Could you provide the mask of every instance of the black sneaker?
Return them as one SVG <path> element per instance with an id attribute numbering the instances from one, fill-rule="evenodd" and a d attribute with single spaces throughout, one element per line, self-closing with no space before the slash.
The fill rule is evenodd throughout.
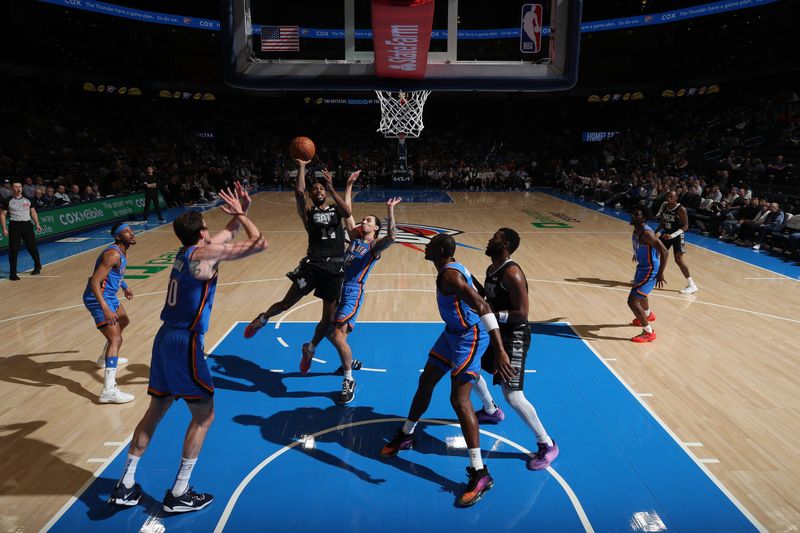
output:
<path id="1" fill-rule="evenodd" d="M 15 274 L 11 274 L 9 277 L 10 280 L 12 281 L 16 281 L 20 280 L 20 278 L 19 276 Z"/>
<path id="2" fill-rule="evenodd" d="M 352 371 L 356 371 L 361 369 L 363 364 L 360 360 L 356 359 L 353 359 L 351 365 L 351 369 Z M 343 375 L 344 373 L 344 369 L 343 365 L 340 365 L 334 373 L 334 374 L 339 375 Z"/>
<path id="3" fill-rule="evenodd" d="M 212 494 L 194 492 L 190 486 L 182 496 L 174 497 L 171 490 L 167 490 L 163 502 L 163 510 L 167 512 L 174 513 L 188 512 L 200 510 L 207 506 L 214 500 Z"/>
<path id="4" fill-rule="evenodd" d="M 35 268 L 35 269 L 31 271 L 31 275 L 39 275 L 41 272 L 41 268 Z"/>
<path id="5" fill-rule="evenodd" d="M 347 404 L 351 402 L 354 398 L 355 384 L 356 386 L 355 380 L 348 380 L 343 380 L 341 393 L 337 403 L 341 404 Z"/>
<path id="6" fill-rule="evenodd" d="M 137 483 L 131 488 L 127 488 L 120 482 L 118 482 L 112 491 L 108 500 L 108 504 L 123 506 L 132 506 L 137 505 L 142 495 L 141 486 Z"/>

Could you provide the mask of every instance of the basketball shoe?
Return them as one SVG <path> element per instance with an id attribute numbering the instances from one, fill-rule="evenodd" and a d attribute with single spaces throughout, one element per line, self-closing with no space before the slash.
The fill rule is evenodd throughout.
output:
<path id="1" fill-rule="evenodd" d="M 650 332 L 642 331 L 642 333 L 632 338 L 631 337 L 631 341 L 637 343 L 644 343 L 651 342 L 656 340 L 656 335 L 654 331 Z"/>
<path id="2" fill-rule="evenodd" d="M 488 414 L 484 408 L 480 409 L 475 413 L 479 424 L 497 424 L 504 420 L 505 416 L 501 408 L 494 404 L 496 410 L 493 414 Z"/>
<path id="3" fill-rule="evenodd" d="M 307 374 L 310 370 L 315 350 L 311 349 L 310 343 L 304 343 L 302 347 L 302 354 L 300 363 L 299 368 L 301 374 Z"/>
<path id="4" fill-rule="evenodd" d="M 194 492 L 192 486 L 182 495 L 177 497 L 173 495 L 171 490 L 167 490 L 162 503 L 162 507 L 164 511 L 172 513 L 190 512 L 200 510 L 207 506 L 214 500 L 212 494 Z"/>
<path id="5" fill-rule="evenodd" d="M 642 325 L 639 320 L 638 318 L 634 318 L 632 322 L 629 324 L 632 326 L 642 327 Z M 651 311 L 647 318 L 648 322 L 652 322 L 656 320 L 656 315 Z"/>
<path id="6" fill-rule="evenodd" d="M 467 507 L 473 505 L 479 501 L 487 491 L 492 488 L 494 481 L 488 471 L 488 467 L 484 466 L 482 469 L 478 470 L 472 467 L 467 467 L 467 472 L 469 479 L 466 491 L 457 499 L 460 506 Z"/>
<path id="7" fill-rule="evenodd" d="M 141 487 L 138 483 L 130 488 L 125 487 L 120 480 L 116 485 L 112 491 L 108 500 L 109 504 L 124 506 L 132 506 L 137 505 L 142 496 Z"/>
<path id="8" fill-rule="evenodd" d="M 266 315 L 264 313 L 260 313 L 245 329 L 244 333 L 244 337 L 247 339 L 252 338 L 265 324 L 264 322 L 262 325 L 261 318 Z"/>
<path id="9" fill-rule="evenodd" d="M 559 454 L 559 449 L 554 439 L 553 441 L 553 445 L 549 446 L 544 443 L 538 443 L 538 449 L 535 455 L 527 464 L 527 468 L 530 470 L 543 470 L 550 466 L 550 465 Z"/>
<path id="10" fill-rule="evenodd" d="M 413 446 L 414 437 L 413 433 L 409 434 L 404 433 L 401 428 L 398 430 L 394 437 L 388 443 L 384 445 L 380 452 L 380 456 L 383 458 L 388 458 L 396 456 L 401 450 L 411 449 Z"/>

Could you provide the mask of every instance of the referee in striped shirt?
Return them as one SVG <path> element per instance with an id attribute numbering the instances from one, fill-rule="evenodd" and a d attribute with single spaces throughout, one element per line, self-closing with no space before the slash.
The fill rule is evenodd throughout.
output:
<path id="1" fill-rule="evenodd" d="M 20 279 L 17 273 L 17 257 L 20 247 L 20 240 L 24 241 L 25 246 L 34 261 L 34 268 L 30 275 L 39 275 L 42 267 L 35 239 L 34 223 L 37 231 L 41 231 L 38 216 L 30 201 L 22 195 L 22 183 L 14 182 L 12 186 L 12 195 L 0 205 L 0 224 L 2 228 L 3 235 L 9 239 L 9 258 L 10 274 L 9 279 L 15 281 Z M 7 212 L 10 219 L 7 225 Z"/>

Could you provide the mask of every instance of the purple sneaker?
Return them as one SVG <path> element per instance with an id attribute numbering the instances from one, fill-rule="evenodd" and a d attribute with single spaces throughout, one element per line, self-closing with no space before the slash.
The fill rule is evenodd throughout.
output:
<path id="1" fill-rule="evenodd" d="M 483 408 L 475 413 L 479 424 L 481 425 L 488 424 L 497 424 L 504 420 L 505 416 L 503 411 L 495 404 L 496 410 L 492 415 L 488 414 Z"/>
<path id="2" fill-rule="evenodd" d="M 493 479 L 489 473 L 488 469 L 485 465 L 482 469 L 477 470 L 471 467 L 467 467 L 467 473 L 469 477 L 469 482 L 466 490 L 458 499 L 459 506 L 467 507 L 477 503 L 487 491 L 491 489 L 494 483 Z"/>
<path id="3" fill-rule="evenodd" d="M 404 433 L 401 428 L 399 429 L 393 439 L 383 446 L 380 452 L 380 456 L 383 458 L 388 458 L 396 456 L 400 450 L 412 449 L 414 438 L 413 433 L 409 434 Z"/>
<path id="4" fill-rule="evenodd" d="M 559 449 L 554 439 L 553 441 L 553 445 L 549 446 L 543 443 L 538 443 L 538 450 L 534 456 L 527 464 L 527 468 L 530 470 L 543 470 L 549 467 L 559 454 Z"/>

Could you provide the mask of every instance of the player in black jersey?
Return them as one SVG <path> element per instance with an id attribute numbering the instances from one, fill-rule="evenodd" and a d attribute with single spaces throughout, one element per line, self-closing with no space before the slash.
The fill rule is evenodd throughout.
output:
<path id="1" fill-rule="evenodd" d="M 559 454 L 558 446 L 548 435 L 533 406 L 525 396 L 523 392 L 526 359 L 531 340 L 531 330 L 528 320 L 528 287 L 525 275 L 520 266 L 511 259 L 511 254 L 519 247 L 520 237 L 514 229 L 500 227 L 489 241 L 485 253 L 493 260 L 487 271 L 483 294 L 497 318 L 504 347 L 509 356 L 511 365 L 516 371 L 515 376 L 504 382 L 496 371 L 500 362 L 496 360 L 496 355 L 490 347 L 482 357 L 482 368 L 488 372 L 494 374 L 494 384 L 501 383 L 505 399 L 533 431 L 537 439 L 538 449 L 527 465 L 530 470 L 545 470 Z M 473 385 L 473 389 L 483 402 L 483 408 L 476 413 L 479 423 L 499 423 L 505 416 L 501 409 L 495 404 L 485 380 L 480 375 Z"/>
<path id="2" fill-rule="evenodd" d="M 673 248 L 674 257 L 676 262 L 687 281 L 687 285 L 680 290 L 680 294 L 691 294 L 697 292 L 698 288 L 692 279 L 690 272 L 683 258 L 685 251 L 685 233 L 689 226 L 687 209 L 678 203 L 678 194 L 674 190 L 669 192 L 657 216 L 660 222 L 655 231 L 656 235 L 661 239 L 667 249 Z"/>
<path id="3" fill-rule="evenodd" d="M 305 189 L 305 178 L 307 161 L 295 160 L 298 166 L 298 173 L 295 194 L 297 211 L 308 234 L 308 246 L 307 253 L 295 270 L 286 275 L 293 283 L 282 300 L 273 304 L 250 323 L 245 330 L 244 336 L 249 339 L 273 317 L 289 309 L 304 296 L 314 291 L 314 295 L 323 300 L 322 316 L 315 329 L 315 338 L 322 339 L 333 322 L 344 275 L 343 260 L 345 248 L 343 221 L 352 215 L 350 208 L 334 189 L 331 175 L 326 171 L 324 183 L 316 181 L 311 185 L 307 200 Z M 316 345 L 312 342 L 303 345 L 300 371 L 304 374 L 309 371 Z M 329 194 L 334 199 L 335 206 L 325 204 Z"/>

